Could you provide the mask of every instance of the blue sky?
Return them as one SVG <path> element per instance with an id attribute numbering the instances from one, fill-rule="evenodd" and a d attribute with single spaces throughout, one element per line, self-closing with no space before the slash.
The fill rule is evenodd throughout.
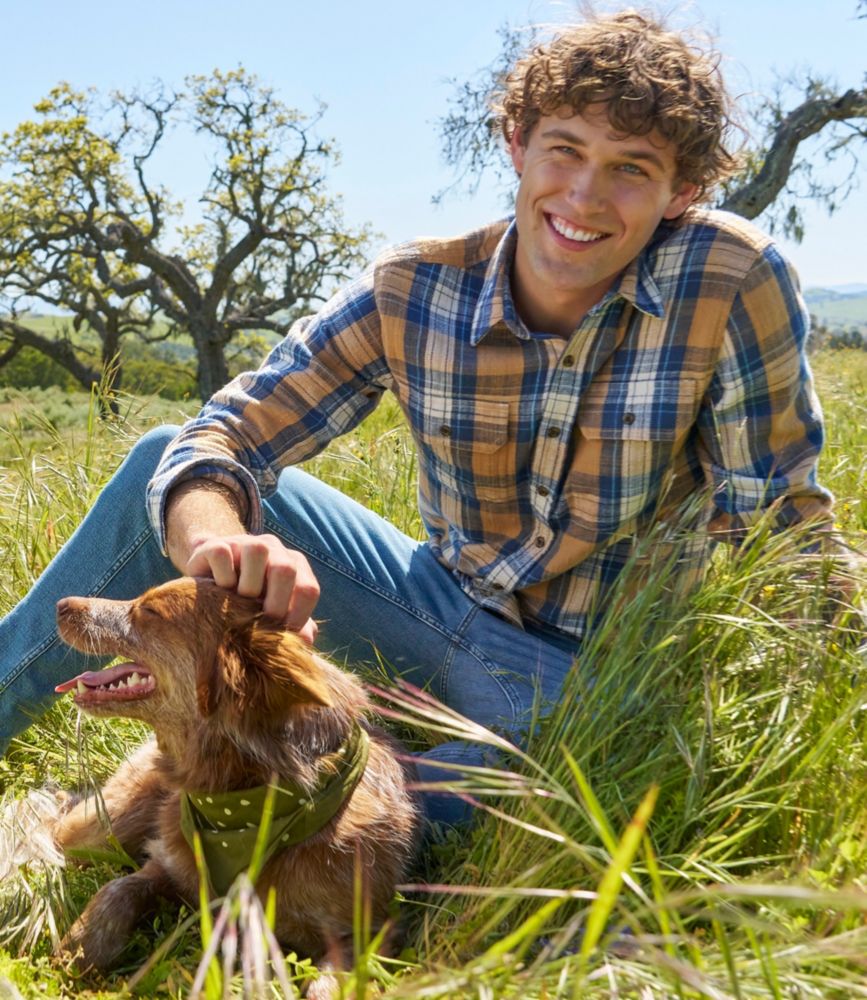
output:
<path id="1" fill-rule="evenodd" d="M 446 110 L 451 78 L 465 79 L 496 55 L 498 25 L 561 22 L 575 9 L 570 3 L 542 0 L 443 0 L 423 5 L 394 0 L 326 0 L 318 5 L 289 0 L 248 0 L 244 5 L 216 0 L 151 0 L 146 5 L 88 0 L 76 2 L 2 2 L 5 44 L 0 92 L 0 129 L 9 130 L 31 113 L 32 104 L 60 80 L 101 90 L 142 88 L 158 77 L 177 87 L 186 75 L 242 65 L 276 88 L 285 102 L 311 112 L 319 98 L 329 106 L 320 131 L 337 139 L 344 160 L 333 176 L 332 190 L 341 192 L 349 221 L 370 221 L 389 243 L 422 235 L 443 235 L 462 231 L 502 214 L 501 194 L 489 183 L 474 198 L 453 196 L 442 206 L 433 206 L 430 197 L 452 179 L 441 161 L 435 123 Z M 730 86 L 735 93 L 764 93 L 773 85 L 774 73 L 809 67 L 847 87 L 860 86 L 867 64 L 867 20 L 854 20 L 855 0 L 826 0 L 818 10 L 815 0 L 696 0 L 687 7 L 667 3 L 673 24 L 698 24 L 717 36 Z M 807 286 L 867 282 L 863 229 L 867 214 L 867 184 L 832 217 L 810 210 L 805 243 L 786 247 Z M 161 180 L 193 207 L 208 170 L 203 149 L 186 143 L 161 163 Z"/>

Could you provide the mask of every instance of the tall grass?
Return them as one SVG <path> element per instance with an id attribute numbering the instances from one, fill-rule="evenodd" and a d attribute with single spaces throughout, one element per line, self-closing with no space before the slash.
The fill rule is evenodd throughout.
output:
<path id="1" fill-rule="evenodd" d="M 799 553 L 796 536 L 772 536 L 758 524 L 753 544 L 738 552 L 718 548 L 708 579 L 696 595 L 676 601 L 668 591 L 676 549 L 648 545 L 648 554 L 664 551 L 639 588 L 614 599 L 556 706 L 542 706 L 523 750 L 452 715 L 412 689 L 382 694 L 382 710 L 417 742 L 464 735 L 493 744 L 503 766 L 454 776 L 454 790 L 478 802 L 478 821 L 467 831 L 432 830 L 401 904 L 407 949 L 398 962 L 379 961 L 360 920 L 357 967 L 347 976 L 346 991 L 412 999 L 446 997 L 822 998 L 867 996 L 867 671 L 857 619 L 845 614 L 828 623 L 824 565 Z M 131 407 L 126 419 L 106 425 L 94 420 L 60 430 L 19 407 L 8 417 L 1 406 L 0 553 L 10 570 L 0 589 L 3 611 L 20 597 L 86 509 L 136 433 L 162 415 Z M 130 985 L 141 995 L 187 996 L 196 980 L 202 953 L 201 918 L 164 909 L 136 937 L 119 972 L 104 983 L 84 982 L 49 957 L 52 919 L 60 926 L 117 867 L 110 858 L 84 870 L 31 867 L 6 885 L 7 935 L 0 970 L 25 995 L 73 996 L 99 986 L 104 996 L 121 996 Z M 838 497 L 839 530 L 851 543 L 863 545 L 867 516 L 867 355 L 837 352 L 814 359 L 830 433 L 821 476 Z M 142 735 L 140 727 L 88 722 L 82 739 L 74 712 L 60 705 L 14 745 L 0 769 L 10 797 L 51 780 L 67 787 L 102 778 Z M 387 408 L 311 464 L 313 470 L 417 535 L 412 447 L 392 408 Z M 311 970 L 292 957 L 281 980 L 228 970 L 218 994 L 277 996 L 294 989 Z M 236 919 L 266 922 L 266 911 L 235 906 Z M 36 919 L 22 915 L 21 888 Z M 29 929 L 27 955 L 17 953 Z"/>

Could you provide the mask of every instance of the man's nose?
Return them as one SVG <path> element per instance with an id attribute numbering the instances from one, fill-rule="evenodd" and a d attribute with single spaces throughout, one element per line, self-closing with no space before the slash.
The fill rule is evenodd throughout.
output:
<path id="1" fill-rule="evenodd" d="M 573 206 L 580 207 L 586 211 L 596 211 L 603 207 L 608 198 L 608 185 L 604 172 L 587 164 L 584 164 L 572 171 L 566 196 Z"/>

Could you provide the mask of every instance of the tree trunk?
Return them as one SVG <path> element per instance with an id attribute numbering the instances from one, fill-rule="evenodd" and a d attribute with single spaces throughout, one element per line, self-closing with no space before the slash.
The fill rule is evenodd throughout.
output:
<path id="1" fill-rule="evenodd" d="M 101 415 L 105 418 L 109 412 L 115 415 L 120 412 L 116 397 L 122 382 L 122 365 L 120 351 L 120 340 L 119 317 L 116 313 L 112 313 L 107 318 L 102 335 L 102 375 L 100 385 L 100 401 Z"/>
<path id="2" fill-rule="evenodd" d="M 190 329 L 197 355 L 197 376 L 199 392 L 203 402 L 207 401 L 212 395 L 229 381 L 229 374 L 222 341 L 215 334 L 212 326 L 203 330 L 198 324 Z"/>

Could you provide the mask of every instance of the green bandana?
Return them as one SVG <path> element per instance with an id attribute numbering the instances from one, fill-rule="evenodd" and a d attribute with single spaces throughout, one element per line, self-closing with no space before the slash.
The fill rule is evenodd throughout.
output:
<path id="1" fill-rule="evenodd" d="M 251 862 L 269 786 L 222 793 L 192 791 L 181 793 L 181 831 L 192 848 L 194 831 L 199 833 L 211 887 L 217 895 L 224 896 L 235 879 Z M 345 743 L 334 753 L 322 758 L 317 783 L 309 792 L 296 782 L 278 783 L 264 860 L 268 860 L 278 849 L 304 841 L 323 827 L 336 813 L 355 788 L 366 766 L 370 738 L 357 722 Z"/>

